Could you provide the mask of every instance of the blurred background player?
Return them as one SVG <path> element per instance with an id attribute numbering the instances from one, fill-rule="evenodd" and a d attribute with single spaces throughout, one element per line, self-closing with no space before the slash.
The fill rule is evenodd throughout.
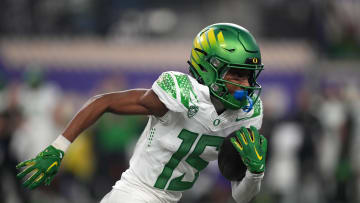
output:
<path id="1" fill-rule="evenodd" d="M 9 178 L 13 180 L 16 195 L 24 202 L 29 202 L 27 196 L 27 192 L 21 188 L 21 182 L 13 178 L 17 175 L 17 171 L 12 168 L 17 165 L 17 160 L 15 155 L 11 150 L 11 143 L 14 137 L 14 134 L 21 124 L 23 120 L 23 116 L 20 107 L 17 105 L 15 93 L 16 91 L 14 87 L 7 87 L 8 85 L 4 75 L 0 71 L 0 96 L 1 100 L 0 115 L 0 166 L 0 178 L 3 180 Z M 5 185 L 1 184 L 0 187 L 0 200 L 5 202 L 8 190 L 8 189 Z M 7 174 L 12 174 L 8 177 Z"/>

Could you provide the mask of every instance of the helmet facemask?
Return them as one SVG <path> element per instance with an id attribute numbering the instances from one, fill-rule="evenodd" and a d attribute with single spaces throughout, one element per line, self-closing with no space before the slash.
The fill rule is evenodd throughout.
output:
<path id="1" fill-rule="evenodd" d="M 261 86 L 256 80 L 263 69 L 263 65 L 254 66 L 252 65 L 246 66 L 234 64 L 231 64 L 215 56 L 213 56 L 208 59 L 209 64 L 212 66 L 212 69 L 215 73 L 215 81 L 209 85 L 210 92 L 214 97 L 218 99 L 224 104 L 225 108 L 232 109 L 242 109 L 245 111 L 249 111 L 252 109 L 252 105 L 257 101 L 261 92 Z M 250 70 L 251 72 L 248 79 L 249 85 L 250 86 L 246 86 L 223 79 L 230 69 L 243 69 Z M 243 95 L 236 97 L 236 93 L 232 95 L 227 88 L 226 83 L 242 88 L 243 93 L 238 93 Z M 197 73 L 193 74 L 196 71 L 190 62 L 188 62 L 190 66 L 190 71 L 195 78 L 201 83 L 204 84 L 204 82 L 201 77 Z"/>
<path id="2" fill-rule="evenodd" d="M 191 57 L 189 62 L 190 68 L 190 73 L 201 83 L 209 87 L 211 95 L 212 95 L 223 103 L 224 107 L 230 109 L 242 109 L 245 111 L 250 111 L 253 105 L 257 100 L 261 91 L 261 87 L 256 81 L 260 73 L 263 69 L 263 65 L 261 63 L 261 56 L 255 41 L 249 32 L 242 27 L 231 24 L 216 24 L 206 28 L 198 34 L 194 41 Z M 250 70 L 251 72 L 248 79 L 249 87 L 223 79 L 230 69 L 241 69 Z M 238 90 L 233 94 L 230 93 L 226 85 L 227 83 L 241 88 L 243 90 Z M 245 46 L 246 43 L 250 43 L 250 45 Z M 241 39 L 245 36 L 245 41 Z M 247 50 L 247 48 L 251 48 L 253 50 Z M 255 51 L 253 47 L 257 48 Z"/>

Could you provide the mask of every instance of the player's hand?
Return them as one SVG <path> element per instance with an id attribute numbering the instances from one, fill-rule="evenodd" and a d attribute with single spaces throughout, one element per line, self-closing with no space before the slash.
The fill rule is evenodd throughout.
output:
<path id="1" fill-rule="evenodd" d="M 17 178 L 21 179 L 31 172 L 32 174 L 23 184 L 24 187 L 28 187 L 29 189 L 33 189 L 39 186 L 43 183 L 46 185 L 50 185 L 50 183 L 59 169 L 61 161 L 64 155 L 64 152 L 50 145 L 45 150 L 41 152 L 33 159 L 29 160 L 20 163 L 15 167 L 18 169 L 25 167 L 23 171 L 17 174 Z"/>
<path id="2" fill-rule="evenodd" d="M 250 172 L 255 173 L 260 173 L 264 172 L 265 168 L 265 163 L 267 148 L 267 140 L 263 135 L 259 135 L 258 130 L 254 126 L 250 126 L 249 130 L 243 126 L 240 130 L 236 131 L 236 136 L 231 138 L 231 142 L 240 154 L 241 157 L 244 163 L 247 167 Z"/>

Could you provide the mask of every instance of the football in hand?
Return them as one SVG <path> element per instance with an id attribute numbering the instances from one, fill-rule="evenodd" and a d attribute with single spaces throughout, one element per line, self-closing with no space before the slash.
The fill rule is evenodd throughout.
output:
<path id="1" fill-rule="evenodd" d="M 225 138 L 220 148 L 218 156 L 218 166 L 221 173 L 226 179 L 233 181 L 237 180 L 241 180 L 245 175 L 247 168 L 245 164 L 243 162 L 239 153 L 232 144 L 230 140 L 231 137 L 236 137 L 235 132 L 233 132 Z"/>

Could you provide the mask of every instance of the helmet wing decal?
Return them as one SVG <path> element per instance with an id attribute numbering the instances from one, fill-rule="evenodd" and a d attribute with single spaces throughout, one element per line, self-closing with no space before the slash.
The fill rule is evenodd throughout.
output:
<path id="1" fill-rule="evenodd" d="M 204 51 L 205 50 L 207 53 L 209 49 L 209 47 L 208 40 L 207 42 L 205 31 L 202 35 L 201 33 L 199 40 L 200 40 L 200 43 Z"/>
<path id="2" fill-rule="evenodd" d="M 210 45 L 211 47 L 215 47 L 217 45 L 217 41 L 215 36 L 214 29 L 212 28 L 210 28 L 208 32 L 208 36 Z"/>
<path id="3" fill-rule="evenodd" d="M 225 47 L 226 46 L 224 37 L 222 32 L 220 31 L 217 35 L 218 40 L 220 45 L 220 47 Z"/>

